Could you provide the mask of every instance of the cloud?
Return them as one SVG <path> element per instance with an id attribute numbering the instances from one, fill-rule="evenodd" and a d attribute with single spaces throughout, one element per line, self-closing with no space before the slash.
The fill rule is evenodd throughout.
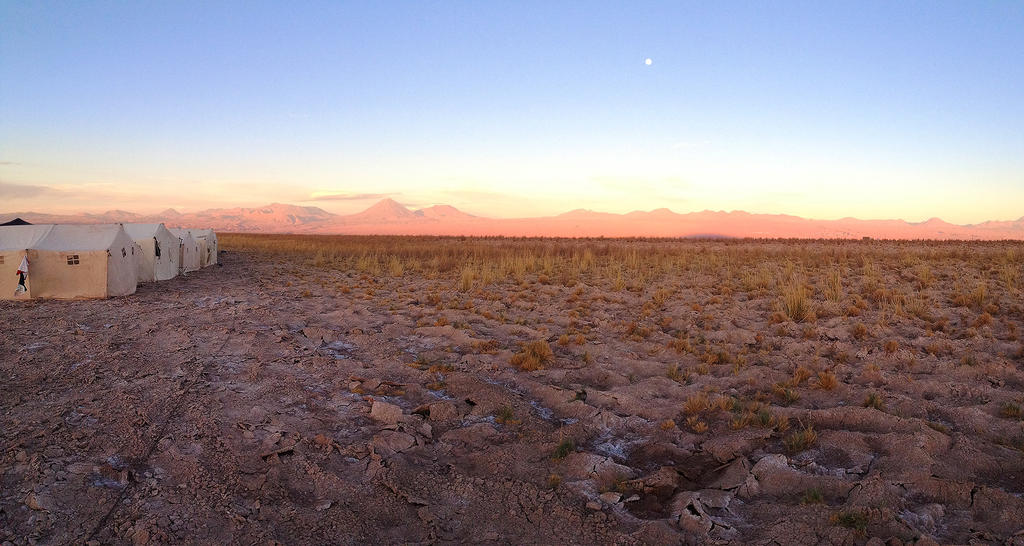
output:
<path id="1" fill-rule="evenodd" d="M 99 203 L 109 205 L 117 204 L 127 206 L 142 203 L 151 204 L 154 198 L 153 194 L 142 194 L 119 190 L 116 185 L 108 183 L 96 183 L 67 186 L 53 186 L 12 183 L 0 180 L 0 200 L 7 201 L 21 201 L 31 206 L 39 206 L 49 209 L 73 206 L 80 208 L 85 207 L 87 203 L 92 204 Z"/>
<path id="2" fill-rule="evenodd" d="M 0 196 L 11 199 L 41 197 L 53 197 L 64 196 L 65 192 L 46 186 L 7 183 L 0 181 Z"/>
<path id="3" fill-rule="evenodd" d="M 519 197 L 508 193 L 488 191 L 474 190 L 450 189 L 443 189 L 438 191 L 440 193 L 465 198 L 517 198 Z"/>
<path id="4" fill-rule="evenodd" d="M 345 201 L 360 200 L 381 199 L 397 194 L 389 193 L 375 193 L 345 194 L 326 194 L 317 192 L 312 194 L 306 201 Z"/>

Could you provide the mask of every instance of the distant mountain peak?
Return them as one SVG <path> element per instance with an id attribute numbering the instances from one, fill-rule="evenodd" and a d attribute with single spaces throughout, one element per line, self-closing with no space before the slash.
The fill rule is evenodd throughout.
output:
<path id="1" fill-rule="evenodd" d="M 279 212 L 293 213 L 298 212 L 306 214 L 331 216 L 332 214 L 319 207 L 313 206 L 303 206 L 279 203 L 273 203 L 260 209 L 281 213 Z"/>
<path id="2" fill-rule="evenodd" d="M 99 213 L 84 214 L 83 216 L 103 222 L 112 222 L 114 223 L 128 221 L 134 221 L 142 217 L 141 215 L 127 211 L 114 209 Z"/>
<path id="3" fill-rule="evenodd" d="M 416 218 L 415 214 L 407 208 L 393 199 L 385 198 L 363 211 L 346 217 L 348 219 L 360 221 L 392 221 Z"/>
<path id="4" fill-rule="evenodd" d="M 569 218 L 586 217 L 593 216 L 600 213 L 595 213 L 593 210 L 581 208 L 577 208 L 557 215 L 556 218 Z"/>
<path id="5" fill-rule="evenodd" d="M 677 214 L 667 208 L 660 208 L 649 211 L 644 211 L 638 210 L 626 213 L 626 216 L 631 217 L 663 217 L 676 216 Z"/>
<path id="6" fill-rule="evenodd" d="M 430 218 L 445 218 L 449 219 L 456 218 L 475 218 L 475 216 L 464 212 L 450 205 L 439 204 L 417 210 L 415 215 Z"/>

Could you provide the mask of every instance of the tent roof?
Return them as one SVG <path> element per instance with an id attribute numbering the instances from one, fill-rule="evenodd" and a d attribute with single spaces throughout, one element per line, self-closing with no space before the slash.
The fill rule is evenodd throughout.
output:
<path id="1" fill-rule="evenodd" d="M 101 225 L 54 225 L 48 234 L 31 248 L 38 250 L 65 251 L 86 251 L 111 249 L 117 241 L 118 235 L 125 232 L 119 224 L 103 224 Z"/>
<path id="2" fill-rule="evenodd" d="M 176 228 L 171 230 L 173 232 L 177 231 L 184 232 L 189 232 L 193 237 L 197 239 L 201 238 L 210 237 L 217 238 L 213 229 L 205 228 Z"/>
<path id="3" fill-rule="evenodd" d="M 123 226 L 127 234 L 133 239 L 137 239 L 155 237 L 162 231 L 166 231 L 164 224 L 160 223 L 145 224 L 143 223 L 124 223 Z"/>
<path id="4" fill-rule="evenodd" d="M 0 250 L 24 250 L 32 247 L 40 240 L 47 235 L 54 226 L 51 224 L 42 224 L 40 225 L 20 225 L 4 226 L 0 227 Z"/>
<path id="5" fill-rule="evenodd" d="M 190 230 L 181 228 L 172 228 L 168 230 L 174 235 L 184 241 L 185 239 L 190 238 L 195 239 L 191 234 Z"/>
<path id="6" fill-rule="evenodd" d="M 0 224 L 0 226 L 6 226 L 27 225 L 32 225 L 31 223 L 26 221 L 19 217 L 17 217 L 11 220 Z"/>

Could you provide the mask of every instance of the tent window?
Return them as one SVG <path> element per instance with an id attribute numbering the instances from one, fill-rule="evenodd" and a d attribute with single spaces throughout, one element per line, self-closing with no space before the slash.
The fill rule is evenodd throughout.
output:
<path id="1" fill-rule="evenodd" d="M 127 256 L 127 252 L 126 252 L 125 248 L 122 248 L 122 257 L 126 257 Z"/>
<path id="2" fill-rule="evenodd" d="M 0 256 L 0 265 L 4 264 L 5 262 L 5 256 L 1 255 Z"/>
<path id="3" fill-rule="evenodd" d="M 161 257 L 161 248 L 158 240 L 154 237 L 155 256 L 158 258 Z"/>
<path id="4" fill-rule="evenodd" d="M 74 255 L 70 255 L 66 256 L 67 264 L 68 265 L 78 265 L 80 264 L 80 260 L 79 255 L 75 254 Z"/>

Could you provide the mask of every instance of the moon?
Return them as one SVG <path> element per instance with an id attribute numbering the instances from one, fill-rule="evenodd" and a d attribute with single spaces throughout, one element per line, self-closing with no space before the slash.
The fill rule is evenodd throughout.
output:
<path id="1" fill-rule="evenodd" d="M 650 66 L 653 64 L 653 60 L 650 58 L 645 58 L 644 63 L 645 65 Z"/>

